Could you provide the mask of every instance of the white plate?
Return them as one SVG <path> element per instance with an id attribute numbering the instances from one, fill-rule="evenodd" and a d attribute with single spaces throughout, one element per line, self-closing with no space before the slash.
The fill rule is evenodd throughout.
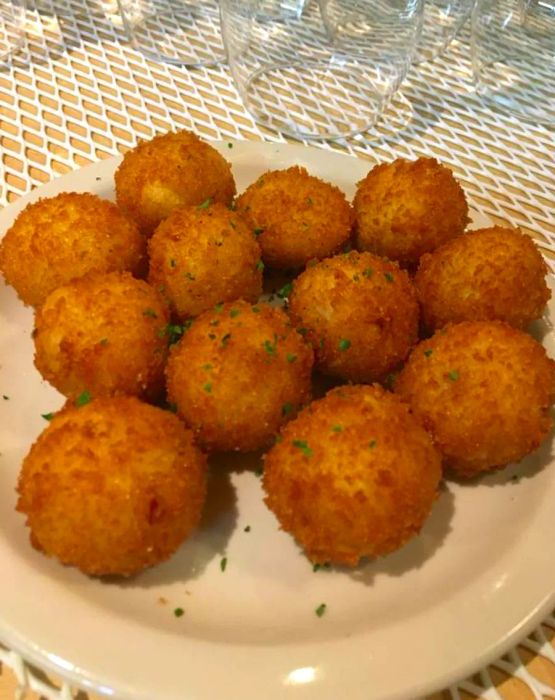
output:
<path id="1" fill-rule="evenodd" d="M 420 536 L 397 553 L 351 572 L 335 570 L 314 572 L 289 536 L 282 532 L 262 502 L 260 481 L 254 473 L 239 468 L 250 460 L 234 456 L 234 469 L 220 469 L 215 475 L 203 528 L 168 562 L 122 584 L 90 579 L 32 550 L 22 516 L 14 512 L 16 478 L 21 460 L 44 424 L 41 414 L 57 409 L 63 401 L 39 376 L 32 365 L 31 310 L 23 308 L 10 288 L 0 290 L 0 394 L 10 397 L 0 401 L 0 576 L 1 639 L 39 665 L 54 670 L 81 686 L 136 700 L 273 700 L 279 698 L 374 700 L 413 698 L 452 683 L 498 656 L 541 621 L 555 605 L 553 539 L 555 528 L 555 474 L 550 443 L 520 465 L 466 486 L 448 482 Z M 232 161 L 239 191 L 266 169 L 302 164 L 315 174 L 338 184 L 349 195 L 370 164 L 324 150 L 261 143 L 235 143 L 231 150 L 223 143 L 220 150 Z M 91 191 L 110 198 L 115 159 L 71 173 L 37 190 L 0 213 L 0 233 L 27 202 L 63 191 Z M 540 327 L 551 355 L 555 355 L 555 340 L 550 326 Z M 325 601 L 327 614 L 317 618 L 315 608 Z M 177 619 L 172 612 L 180 606 L 186 613 Z M 223 556 L 228 557 L 225 573 L 219 567 Z"/>

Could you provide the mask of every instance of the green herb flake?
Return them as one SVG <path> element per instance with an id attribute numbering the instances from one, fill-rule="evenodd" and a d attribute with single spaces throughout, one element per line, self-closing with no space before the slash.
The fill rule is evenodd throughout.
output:
<path id="1" fill-rule="evenodd" d="M 196 279 L 195 275 L 189 271 L 184 273 L 184 277 L 190 280 L 191 281 L 195 281 Z"/>
<path id="2" fill-rule="evenodd" d="M 315 610 L 315 614 L 320 618 L 325 614 L 327 607 L 326 603 L 321 603 Z"/>
<path id="3" fill-rule="evenodd" d="M 208 336 L 208 338 L 212 340 L 216 339 L 216 335 L 213 333 L 209 333 Z"/>
<path id="4" fill-rule="evenodd" d="M 308 445 L 306 441 L 302 440 L 293 440 L 292 445 L 296 447 L 302 451 L 304 456 L 309 458 L 313 455 L 313 451 Z"/>
<path id="5" fill-rule="evenodd" d="M 230 222 L 229 223 L 231 228 L 235 230 L 236 228 L 236 224 L 235 222 L 230 220 Z"/>
<path id="6" fill-rule="evenodd" d="M 174 616 L 177 618 L 181 617 L 184 615 L 184 611 L 182 608 L 178 607 L 174 609 Z"/>
<path id="7" fill-rule="evenodd" d="M 284 285 L 281 289 L 277 291 L 277 295 L 280 299 L 284 299 L 289 297 L 291 293 L 292 289 L 292 283 L 290 282 Z"/>
<path id="8" fill-rule="evenodd" d="M 226 333 L 222 338 L 221 343 L 222 347 L 226 347 L 231 337 L 231 333 Z"/>
<path id="9" fill-rule="evenodd" d="M 157 313 L 151 308 L 150 308 L 143 310 L 143 315 L 146 317 L 157 319 L 158 317 Z"/>
<path id="10" fill-rule="evenodd" d="M 255 305 L 251 307 L 252 312 L 255 313 L 260 313 L 260 307 L 256 305 Z"/>
<path id="11" fill-rule="evenodd" d="M 217 319 L 212 319 L 209 324 L 211 327 L 215 327 L 219 325 L 219 320 Z"/>
<path id="12" fill-rule="evenodd" d="M 307 197 L 306 201 L 309 206 L 312 206 L 313 204 L 314 203 L 312 198 L 311 197 Z"/>
<path id="13" fill-rule="evenodd" d="M 257 227 L 253 229 L 253 231 L 254 235 L 258 237 L 259 235 L 263 234 L 265 229 L 260 227 Z"/>
<path id="14" fill-rule="evenodd" d="M 332 432 L 337 433 L 342 432 L 343 430 L 343 426 L 339 424 L 335 424 L 337 425 L 332 426 Z"/>
<path id="15" fill-rule="evenodd" d="M 50 413 L 42 414 L 41 415 L 42 418 L 47 421 L 51 421 L 54 418 L 55 414 L 56 413 L 51 412 Z"/>
<path id="16" fill-rule="evenodd" d="M 91 399 L 91 395 L 89 391 L 85 390 L 75 399 L 75 406 L 77 407 L 81 407 L 89 403 Z"/>
<path id="17" fill-rule="evenodd" d="M 427 357 L 430 357 L 432 355 L 433 351 L 431 348 L 427 348 L 429 349 L 424 350 L 423 354 Z"/>
<path id="18" fill-rule="evenodd" d="M 234 148 L 233 147 L 233 143 L 229 142 L 228 141 L 227 146 L 230 149 Z"/>
<path id="19" fill-rule="evenodd" d="M 206 200 L 197 206 L 197 209 L 201 210 L 206 209 L 212 204 L 212 198 L 207 198 Z"/>
<path id="20" fill-rule="evenodd" d="M 163 337 L 167 335 L 169 340 L 169 344 L 172 345 L 178 342 L 184 332 L 189 326 L 177 324 L 168 324 L 164 328 L 159 331 L 159 336 Z"/>
<path id="21" fill-rule="evenodd" d="M 306 336 L 308 332 L 308 329 L 304 327 L 301 327 L 296 329 L 299 334 L 303 336 Z"/>
<path id="22" fill-rule="evenodd" d="M 223 302 L 219 302 L 221 303 L 217 303 L 214 307 L 214 311 L 217 313 L 221 313 L 223 309 Z"/>
<path id="23" fill-rule="evenodd" d="M 213 369 L 213 365 L 211 363 L 207 363 L 202 366 L 202 370 L 209 371 Z"/>
<path id="24" fill-rule="evenodd" d="M 293 409 L 293 405 L 290 403 L 285 403 L 282 407 L 282 416 L 286 416 L 290 414 L 291 413 Z"/>
<path id="25" fill-rule="evenodd" d="M 227 565 L 227 557 L 223 557 L 220 562 L 220 566 L 221 572 L 225 572 Z"/>
<path id="26" fill-rule="evenodd" d="M 373 272 L 372 268 L 366 268 L 363 272 L 363 277 L 367 278 L 371 278 L 373 274 Z"/>
<path id="27" fill-rule="evenodd" d="M 320 570 L 321 568 L 321 564 L 317 563 L 313 565 L 313 572 L 316 572 Z"/>
<path id="28" fill-rule="evenodd" d="M 108 338 L 102 338 L 99 342 L 100 345 L 105 346 L 109 343 Z"/>
<path id="29" fill-rule="evenodd" d="M 338 346 L 340 351 L 344 351 L 348 350 L 351 346 L 351 341 L 347 339 L 341 339 Z"/>
<path id="30" fill-rule="evenodd" d="M 283 437 L 280 435 L 276 435 L 274 439 L 274 444 L 278 444 L 282 442 L 283 442 Z"/>
<path id="31" fill-rule="evenodd" d="M 171 268 L 175 268 L 177 263 L 176 264 L 176 260 L 172 258 L 171 260 L 170 258 L 169 264 Z"/>
<path id="32" fill-rule="evenodd" d="M 359 282 L 360 280 L 360 276 L 358 274 L 354 274 L 352 279 L 353 279 L 354 282 Z"/>
<path id="33" fill-rule="evenodd" d="M 240 310 L 233 308 L 232 308 L 229 313 L 229 316 L 232 318 L 236 318 L 241 313 Z"/>
<path id="34" fill-rule="evenodd" d="M 245 526 L 244 531 L 245 532 L 247 533 L 251 531 L 251 527 L 252 526 L 249 525 Z"/>
<path id="35" fill-rule="evenodd" d="M 260 467 L 254 470 L 254 472 L 255 476 L 260 477 L 263 475 L 263 469 Z"/>
<path id="36" fill-rule="evenodd" d="M 368 445 L 369 449 L 375 449 L 377 445 L 377 440 L 375 439 L 371 439 Z"/>
<path id="37" fill-rule="evenodd" d="M 452 381 L 456 381 L 459 379 L 460 375 L 459 371 L 455 370 L 452 370 L 448 372 L 448 378 Z"/>
<path id="38" fill-rule="evenodd" d="M 286 358 L 288 363 L 292 363 L 296 361 L 297 357 L 297 355 L 291 353 L 287 353 L 287 354 Z"/>
<path id="39" fill-rule="evenodd" d="M 257 271 L 263 271 L 265 266 L 262 260 L 260 260 L 256 263 L 256 267 L 255 265 Z"/>
<path id="40" fill-rule="evenodd" d="M 212 384 L 208 382 L 209 383 L 207 383 L 203 385 L 203 389 L 205 392 L 210 394 L 212 391 Z"/>
<path id="41" fill-rule="evenodd" d="M 393 283 L 394 281 L 394 277 L 392 273 L 388 272 L 384 273 L 384 275 L 385 279 L 390 283 Z"/>

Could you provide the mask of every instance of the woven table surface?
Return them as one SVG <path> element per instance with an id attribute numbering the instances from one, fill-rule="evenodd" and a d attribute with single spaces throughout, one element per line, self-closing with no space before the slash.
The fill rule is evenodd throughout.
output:
<path id="1" fill-rule="evenodd" d="M 29 0 L 27 8 L 25 48 L 0 71 L 0 150 L 1 156 L 0 207 L 14 201 L 22 195 L 61 174 L 128 150 L 140 140 L 171 129 L 190 128 L 206 139 L 240 139 L 286 141 L 284 137 L 257 127 L 242 105 L 226 65 L 192 70 L 148 61 L 129 45 L 114 2 Z M 548 259 L 555 260 L 555 133 L 547 127 L 529 124 L 490 109 L 473 92 L 467 33 L 463 32 L 441 59 L 414 68 L 380 124 L 371 132 L 343 142 L 310 144 L 368 159 L 368 166 L 398 157 L 434 156 L 452 169 L 464 188 L 472 208 L 498 222 L 522 226 L 538 240 Z M 477 675 L 434 697 L 471 697 L 519 699 L 555 697 L 555 619 L 552 615 L 523 645 Z M 0 700 L 30 688 L 28 697 L 71 698 L 71 690 L 53 678 L 53 683 L 39 671 L 29 668 L 18 655 L 0 646 Z"/>

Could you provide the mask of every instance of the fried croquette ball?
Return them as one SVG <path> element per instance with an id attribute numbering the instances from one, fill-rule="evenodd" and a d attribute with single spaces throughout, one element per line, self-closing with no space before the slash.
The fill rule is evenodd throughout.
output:
<path id="1" fill-rule="evenodd" d="M 433 330 L 443 327 L 448 323 L 469 320 L 502 320 L 518 328 L 523 328 L 542 315 L 551 294 L 545 279 L 548 268 L 540 252 L 531 238 L 517 229 L 494 226 L 474 231 L 450 241 L 422 258 L 414 281 L 421 306 L 422 318 L 427 328 Z"/>
<path id="2" fill-rule="evenodd" d="M 137 274 L 142 273 L 146 258 L 146 241 L 137 228 L 114 204 L 95 195 L 86 193 L 62 193 L 55 197 L 42 199 L 27 206 L 19 215 L 0 243 L 0 267 L 7 283 L 13 286 L 21 299 L 27 305 L 38 307 L 54 289 L 90 272 L 132 271 Z"/>
<path id="3" fill-rule="evenodd" d="M 408 405 L 378 386 L 342 386 L 329 392 L 323 399 L 313 402 L 283 429 L 279 441 L 266 455 L 263 482 L 266 503 L 284 530 L 292 534 L 314 563 L 328 562 L 356 566 L 362 557 L 384 555 L 396 550 L 418 533 L 430 512 L 437 495 L 441 472 L 441 459 L 429 436 L 411 414 Z"/>
<path id="4" fill-rule="evenodd" d="M 116 394 L 139 395 L 154 399 L 164 388 L 164 368 L 168 352 L 167 328 L 169 320 L 169 310 L 161 295 L 145 281 L 135 279 L 128 273 L 110 273 L 105 275 L 94 274 L 75 280 L 51 293 L 36 313 L 34 334 L 35 352 L 35 364 L 41 375 L 65 396 L 75 398 L 86 392 L 95 397 Z"/>
<path id="5" fill-rule="evenodd" d="M 450 170 L 432 158 L 420 158 L 414 161 L 401 159 L 375 166 L 358 185 L 353 204 L 355 215 L 355 232 L 357 247 L 397 261 L 404 267 L 414 267 L 423 253 L 430 252 L 443 243 L 462 234 L 468 222 L 468 208 L 464 192 Z"/>
<path id="6" fill-rule="evenodd" d="M 156 136 L 152 140 L 139 143 L 134 149 L 126 153 L 121 164 L 115 174 L 116 202 L 139 226 L 145 234 L 150 234 L 162 220 L 166 218 L 175 207 L 185 205 L 198 205 L 208 200 L 230 204 L 235 196 L 236 188 L 230 165 L 216 149 L 191 132 L 183 130 Z"/>
<path id="7" fill-rule="evenodd" d="M 419 310 L 415 291 L 407 273 L 396 264 L 369 253 L 359 253 L 354 251 L 347 254 L 335 256 L 308 267 L 294 282 L 289 300 L 289 311 L 293 322 L 313 345 L 317 367 L 324 373 L 356 382 L 370 382 L 382 379 L 405 359 L 418 338 Z"/>
<path id="8" fill-rule="evenodd" d="M 177 316 L 182 320 L 195 316 L 221 302 L 242 298 L 252 302 L 257 301 L 262 292 L 262 268 L 260 248 L 252 231 L 237 214 L 220 203 L 198 207 L 181 207 L 175 210 L 157 228 L 149 243 L 149 282 L 164 292 Z"/>
<path id="9" fill-rule="evenodd" d="M 90 575 L 118 575 L 129 576 L 169 558 L 198 524 L 206 492 L 206 461 L 201 451 L 194 445 L 191 433 L 173 413 L 146 404 L 133 397 L 99 398 L 80 408 L 69 408 L 56 415 L 34 444 L 23 463 L 18 485 L 19 499 L 16 509 L 26 515 L 33 546 L 47 554 Z"/>
<path id="10" fill-rule="evenodd" d="M 350 238 L 353 221 L 352 210 L 343 193 L 335 186 L 310 175 L 304 168 L 296 166 L 288 169 L 268 172 L 257 179 L 237 200 L 237 207 L 258 237 L 262 250 L 263 261 L 270 267 L 283 269 L 303 267 L 310 259 L 326 257 L 339 250 Z"/>
<path id="11" fill-rule="evenodd" d="M 166 370 L 169 400 L 177 406 L 178 413 L 194 431 L 200 443 L 210 450 L 228 450 L 251 451 L 267 445 L 282 425 L 297 413 L 298 409 L 310 399 L 310 384 L 313 355 L 311 348 L 292 327 L 288 318 L 282 310 L 264 305 L 252 306 L 242 300 L 232 303 L 222 304 L 198 317 L 177 345 L 173 346 Z"/>
<path id="12" fill-rule="evenodd" d="M 420 343 L 413 351 L 395 383 L 395 391 L 410 404 L 413 412 L 429 432 L 451 470 L 460 477 L 470 477 L 520 460 L 536 449 L 549 434 L 552 422 L 549 413 L 555 397 L 555 362 L 547 356 L 544 348 L 530 336 L 500 321 L 471 321 L 447 326 L 431 338 Z"/>

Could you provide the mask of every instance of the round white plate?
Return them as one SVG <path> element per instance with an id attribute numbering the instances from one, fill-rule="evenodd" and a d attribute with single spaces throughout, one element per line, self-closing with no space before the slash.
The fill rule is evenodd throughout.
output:
<path id="1" fill-rule="evenodd" d="M 278 530 L 276 521 L 263 504 L 260 481 L 254 472 L 256 459 L 235 455 L 215 470 L 203 527 L 171 560 L 127 582 L 93 580 L 32 550 L 22 516 L 14 512 L 16 479 L 22 459 L 45 423 L 40 415 L 61 407 L 62 398 L 39 378 L 32 361 L 32 313 L 20 304 L 11 288 L 0 289 L 0 481 L 0 639 L 31 660 L 97 692 L 138 700 L 274 700 L 278 698 L 373 700 L 413 698 L 452 683 L 496 657 L 534 627 L 555 606 L 553 536 L 555 529 L 555 474 L 550 441 L 525 462 L 466 486 L 448 482 L 420 536 L 397 553 L 352 571 L 331 569 L 314 572 L 291 538 Z M 242 142 L 218 147 L 232 161 L 239 192 L 265 170 L 299 164 L 340 186 L 349 196 L 370 167 L 368 163 L 323 150 L 272 144 Z M 65 176 L 37 190 L 0 213 L 0 234 L 28 202 L 64 191 L 91 191 L 110 198 L 113 193 L 112 176 L 118 160 L 109 160 Z M 549 322 L 538 326 L 551 355 L 555 355 L 555 339 Z M 314 611 L 322 602 L 328 607 L 321 618 Z M 182 618 L 173 615 L 176 607 L 185 609 Z M 225 571 L 220 570 L 222 557 L 228 558 Z"/>

